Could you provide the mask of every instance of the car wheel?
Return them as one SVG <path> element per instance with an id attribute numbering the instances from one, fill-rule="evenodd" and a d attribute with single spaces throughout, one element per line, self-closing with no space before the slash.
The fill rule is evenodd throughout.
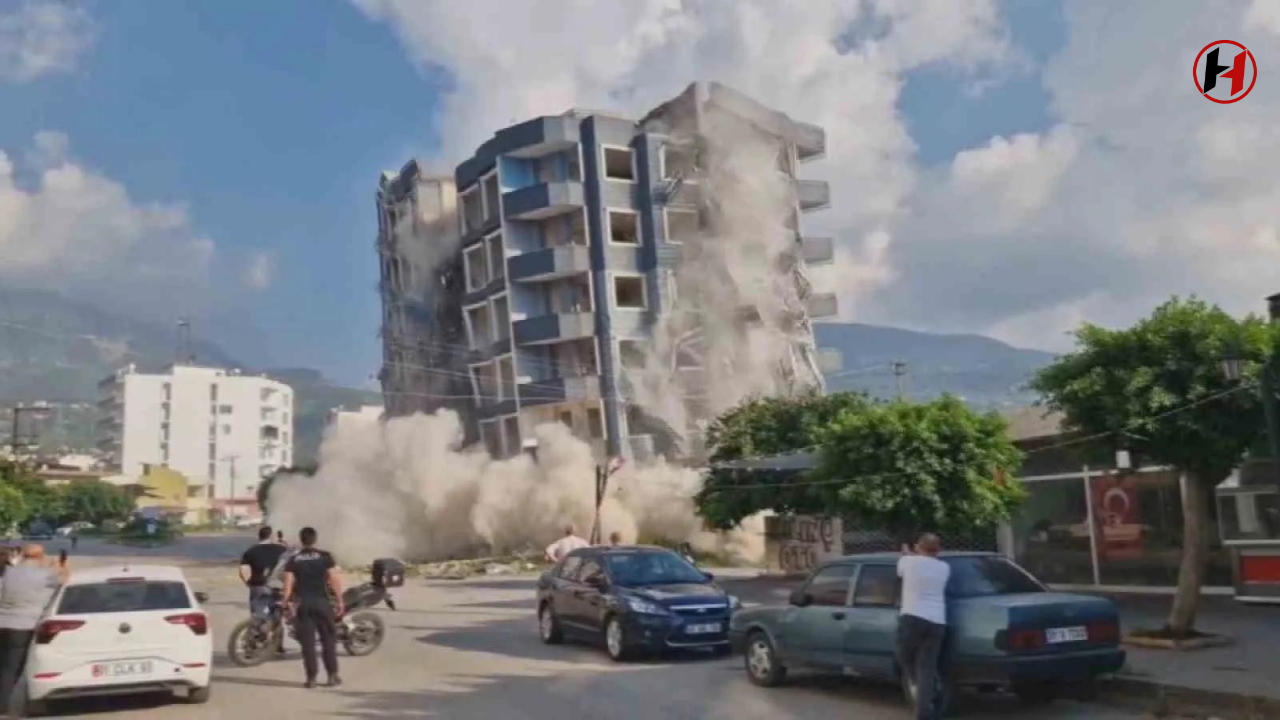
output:
<path id="1" fill-rule="evenodd" d="M 630 648 L 627 646 L 625 634 L 622 623 L 617 616 L 609 618 L 605 625 L 604 637 L 606 650 L 610 658 L 617 662 L 628 660 L 631 656 Z"/>
<path id="2" fill-rule="evenodd" d="M 563 643 L 563 632 L 550 602 L 545 602 L 540 606 L 538 616 L 540 636 L 544 644 L 553 645 Z"/>
<path id="3" fill-rule="evenodd" d="M 211 693 L 211 686 L 193 688 L 189 690 L 185 701 L 190 704 L 204 704 L 209 701 Z"/>
<path id="4" fill-rule="evenodd" d="M 764 687 L 774 687 L 782 683 L 786 675 L 786 669 L 783 665 L 772 642 L 764 632 L 757 631 L 748 636 L 744 662 L 749 680 L 754 684 Z"/>

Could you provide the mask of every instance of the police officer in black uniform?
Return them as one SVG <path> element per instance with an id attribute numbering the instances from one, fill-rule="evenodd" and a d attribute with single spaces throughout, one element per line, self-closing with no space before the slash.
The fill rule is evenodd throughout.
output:
<path id="1" fill-rule="evenodd" d="M 336 654 L 336 618 L 343 614 L 341 581 L 332 554 L 315 547 L 318 535 L 314 528 L 306 527 L 300 531 L 301 549 L 286 563 L 284 577 L 284 597 L 296 614 L 295 625 L 302 650 L 306 679 L 305 687 L 314 688 L 317 674 L 316 639 L 318 633 L 329 688 L 341 685 Z"/>

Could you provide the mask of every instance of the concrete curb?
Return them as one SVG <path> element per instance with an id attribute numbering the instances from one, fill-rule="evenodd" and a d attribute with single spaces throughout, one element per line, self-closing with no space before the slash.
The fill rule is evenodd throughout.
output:
<path id="1" fill-rule="evenodd" d="M 1114 706 L 1148 712 L 1160 717 L 1167 715 L 1192 716 L 1230 720 L 1268 720 L 1280 717 L 1280 699 L 1172 685 L 1150 679 L 1121 675 L 1099 683 L 1098 700 Z"/>

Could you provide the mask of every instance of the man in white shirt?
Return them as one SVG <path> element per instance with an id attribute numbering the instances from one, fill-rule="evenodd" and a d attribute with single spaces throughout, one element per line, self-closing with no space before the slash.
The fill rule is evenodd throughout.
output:
<path id="1" fill-rule="evenodd" d="M 564 527 L 564 536 L 549 545 L 546 549 L 546 556 L 552 563 L 557 563 L 575 549 L 588 547 L 589 543 L 576 535 L 576 530 L 573 524 L 569 524 Z"/>
<path id="2" fill-rule="evenodd" d="M 932 720 L 940 716 L 936 701 L 944 681 L 940 658 L 946 634 L 946 588 L 950 575 L 950 566 L 938 558 L 941 542 L 936 534 L 926 533 L 920 537 L 914 548 L 903 545 L 904 556 L 898 562 L 897 571 L 902 580 L 901 606 L 898 631 L 898 659 L 903 672 L 908 674 L 917 689 L 916 716 L 918 720 Z"/>

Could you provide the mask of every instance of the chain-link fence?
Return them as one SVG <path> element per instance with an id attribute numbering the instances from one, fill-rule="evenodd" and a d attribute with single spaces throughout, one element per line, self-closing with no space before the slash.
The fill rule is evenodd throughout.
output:
<path id="1" fill-rule="evenodd" d="M 842 535 L 843 553 L 846 555 L 879 552 L 895 552 L 901 549 L 903 541 L 881 531 L 847 530 Z M 992 531 L 964 534 L 941 535 L 943 549 L 953 551 L 979 551 L 994 552 L 998 551 L 998 543 L 996 533 Z M 853 524 L 846 520 L 846 525 Z"/>

